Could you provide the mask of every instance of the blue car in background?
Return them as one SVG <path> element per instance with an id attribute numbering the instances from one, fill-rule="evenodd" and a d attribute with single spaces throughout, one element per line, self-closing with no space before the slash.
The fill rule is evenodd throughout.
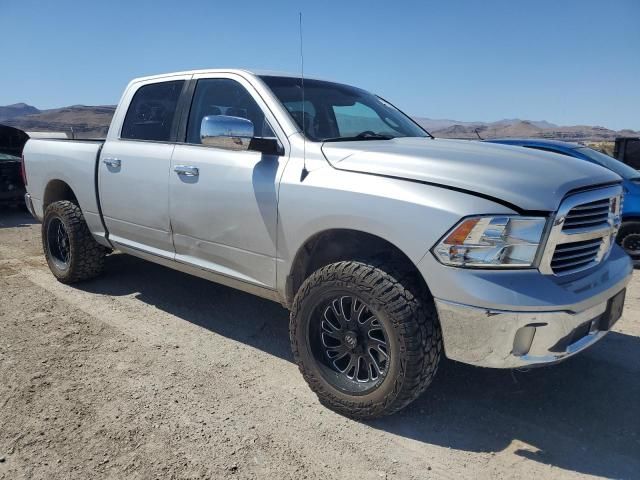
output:
<path id="1" fill-rule="evenodd" d="M 640 172 L 621 162 L 605 154 L 580 144 L 560 141 L 540 139 L 498 139 L 484 140 L 487 142 L 518 146 L 552 152 L 576 158 L 598 164 L 622 176 L 625 194 L 622 215 L 622 224 L 617 237 L 617 241 L 633 259 L 636 265 L 640 265 Z"/>

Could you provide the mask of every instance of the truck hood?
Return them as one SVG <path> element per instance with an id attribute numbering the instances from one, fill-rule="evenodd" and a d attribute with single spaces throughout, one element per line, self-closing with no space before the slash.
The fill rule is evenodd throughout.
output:
<path id="1" fill-rule="evenodd" d="M 335 169 L 382 175 L 440 185 L 490 197 L 498 201 L 516 206 L 523 210 L 555 211 L 568 191 L 595 185 L 621 181 L 620 177 L 611 171 L 589 162 L 562 155 L 519 147 L 462 140 L 419 138 L 398 138 L 390 140 L 373 140 L 350 142 L 325 142 L 322 147 L 323 154 Z"/>

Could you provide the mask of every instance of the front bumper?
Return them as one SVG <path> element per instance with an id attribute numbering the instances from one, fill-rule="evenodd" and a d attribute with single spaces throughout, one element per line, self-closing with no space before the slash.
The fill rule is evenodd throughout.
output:
<path id="1" fill-rule="evenodd" d="M 570 278 L 561 279 L 534 271 L 491 272 L 439 266 L 429 260 L 430 274 L 437 274 L 439 281 L 430 283 L 441 323 L 445 352 L 447 358 L 478 366 L 497 368 L 522 368 L 555 363 L 577 353 L 595 343 L 606 335 L 607 331 L 600 328 L 600 319 L 607 310 L 609 300 L 625 288 L 630 280 L 633 271 L 630 258 L 615 245 L 608 259 L 590 271 Z M 455 282 L 458 288 L 448 288 Z"/>
<path id="2" fill-rule="evenodd" d="M 582 312 L 572 313 L 564 311 L 548 312 L 514 312 L 482 309 L 438 300 L 436 302 L 445 340 L 445 350 L 448 358 L 479 366 L 497 368 L 517 368 L 530 367 L 556 363 L 585 349 L 603 338 L 608 331 L 599 329 L 599 321 L 607 309 L 608 301 L 603 302 Z"/>

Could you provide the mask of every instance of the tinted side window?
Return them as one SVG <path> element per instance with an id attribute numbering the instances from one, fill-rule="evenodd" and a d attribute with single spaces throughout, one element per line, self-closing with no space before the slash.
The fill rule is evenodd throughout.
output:
<path id="1" fill-rule="evenodd" d="M 188 120 L 187 133 L 187 143 L 200 144 L 200 131 L 202 120 L 205 116 L 221 115 L 245 118 L 252 121 L 254 128 L 254 137 L 276 137 L 266 120 L 263 111 L 245 88 L 236 81 L 228 79 L 200 79 L 197 83 Z"/>
<path id="2" fill-rule="evenodd" d="M 128 110 L 122 127 L 121 138 L 129 139 L 163 141 L 170 141 L 170 134 L 176 111 L 177 105 L 184 82 L 184 80 L 156 83 L 143 86 L 135 93 Z"/>

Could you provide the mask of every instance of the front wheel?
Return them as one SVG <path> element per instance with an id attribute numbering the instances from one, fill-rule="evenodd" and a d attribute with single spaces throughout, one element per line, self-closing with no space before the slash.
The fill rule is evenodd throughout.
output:
<path id="1" fill-rule="evenodd" d="M 42 225 L 42 238 L 44 254 L 51 271 L 58 280 L 68 284 L 90 279 L 100 274 L 103 268 L 106 249 L 95 241 L 87 226 L 80 208 L 70 201 L 60 201 L 50 204 L 46 209 Z"/>
<path id="2" fill-rule="evenodd" d="M 312 274 L 303 284 L 295 298 L 290 321 L 290 336 L 295 359 L 305 379 L 323 404 L 329 408 L 352 418 L 365 419 L 378 417 L 396 412 L 418 397 L 431 382 L 436 372 L 442 349 L 441 334 L 432 298 L 419 288 L 414 287 L 389 265 L 378 265 L 374 262 L 345 261 L 326 266 Z"/>

